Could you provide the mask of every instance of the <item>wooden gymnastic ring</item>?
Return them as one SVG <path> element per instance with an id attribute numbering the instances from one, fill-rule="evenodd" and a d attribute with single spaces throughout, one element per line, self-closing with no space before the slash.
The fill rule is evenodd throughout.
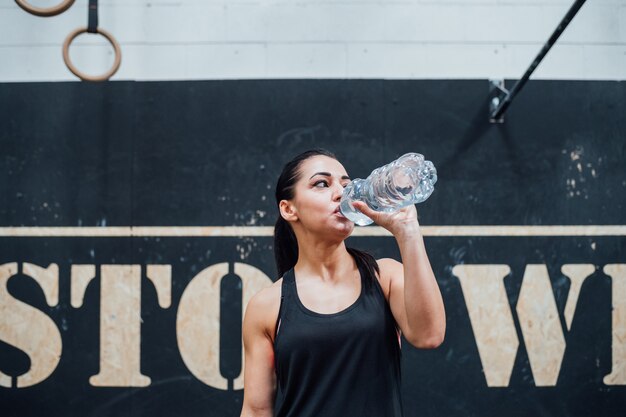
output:
<path id="1" fill-rule="evenodd" d="M 44 17 L 48 17 L 57 15 L 62 13 L 72 6 L 75 0 L 63 0 L 55 6 L 49 7 L 48 8 L 36 7 L 32 5 L 25 0 L 15 0 L 18 6 L 27 12 L 34 15 Z"/>
<path id="2" fill-rule="evenodd" d="M 94 82 L 105 81 L 115 74 L 119 68 L 121 63 L 121 49 L 119 44 L 111 34 L 103 29 L 99 28 L 97 29 L 97 33 L 103 35 L 113 47 L 115 54 L 115 60 L 112 67 L 105 73 L 101 75 L 95 76 L 88 75 L 83 73 L 76 68 L 71 61 L 69 55 L 69 48 L 73 40 L 79 35 L 83 33 L 87 33 L 88 31 L 87 27 L 81 27 L 70 33 L 66 38 L 63 45 L 63 58 L 66 65 L 71 72 L 84 81 L 92 81 Z"/>

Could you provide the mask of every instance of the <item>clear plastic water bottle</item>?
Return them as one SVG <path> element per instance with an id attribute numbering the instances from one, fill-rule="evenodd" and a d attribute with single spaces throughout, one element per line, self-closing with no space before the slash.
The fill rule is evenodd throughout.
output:
<path id="1" fill-rule="evenodd" d="M 364 226 L 373 223 L 371 219 L 353 207 L 352 202 L 357 201 L 362 201 L 375 211 L 394 212 L 406 206 L 424 201 L 432 194 L 437 178 L 436 170 L 431 161 L 424 160 L 423 155 L 416 153 L 407 153 L 396 160 L 373 171 L 365 180 L 357 178 L 350 182 L 344 190 L 340 204 L 340 210 L 343 215 L 359 226 Z"/>

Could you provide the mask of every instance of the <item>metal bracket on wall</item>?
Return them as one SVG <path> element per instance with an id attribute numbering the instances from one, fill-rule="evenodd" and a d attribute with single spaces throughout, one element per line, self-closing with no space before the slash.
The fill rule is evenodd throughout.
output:
<path id="1" fill-rule="evenodd" d="M 501 113 L 498 118 L 494 118 L 494 115 L 499 107 L 501 102 L 509 95 L 509 91 L 505 88 L 504 79 L 490 79 L 489 82 L 490 95 L 489 106 L 489 111 L 490 117 L 489 121 L 492 123 L 503 123 L 504 121 L 503 114 Z"/>
<path id="2" fill-rule="evenodd" d="M 503 80 L 490 80 L 490 92 L 489 119 L 491 123 L 503 123 L 503 115 L 515 97 L 526 83 L 531 75 L 544 58 L 548 52 L 582 6 L 586 0 L 576 0 L 542 48 L 521 79 L 516 82 L 510 91 L 505 89 Z"/>

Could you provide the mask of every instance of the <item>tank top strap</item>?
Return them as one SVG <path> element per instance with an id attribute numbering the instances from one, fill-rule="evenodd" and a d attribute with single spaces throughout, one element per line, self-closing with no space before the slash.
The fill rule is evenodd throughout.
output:
<path id="1" fill-rule="evenodd" d="M 377 276 L 368 274 L 366 270 L 365 270 L 363 275 L 367 276 L 367 281 L 366 286 L 370 292 L 372 294 L 376 297 L 385 301 L 386 301 L 385 297 L 384 292 Z"/>
<path id="2" fill-rule="evenodd" d="M 376 276 L 371 274 L 365 265 L 361 265 L 357 262 L 357 267 L 359 271 L 361 276 L 361 280 L 362 290 L 365 295 L 371 298 L 373 297 L 379 301 L 385 302 L 385 298 L 384 293 Z"/>
<path id="3" fill-rule="evenodd" d="M 283 282 L 282 284 L 283 288 L 288 285 L 293 284 L 295 281 L 294 268 L 290 269 L 284 273 L 283 278 Z"/>
<path id="4" fill-rule="evenodd" d="M 372 276 L 364 269 L 362 272 L 362 276 L 367 278 L 362 279 L 362 285 L 364 285 L 364 290 L 367 291 L 367 296 L 371 297 L 377 300 L 377 302 L 383 305 L 386 313 L 391 319 L 395 325 L 396 331 L 398 331 L 399 327 L 395 320 L 395 319 L 391 310 L 391 307 L 385 296 L 384 291 L 379 280 L 376 276 Z"/>
<path id="5" fill-rule="evenodd" d="M 288 299 L 290 299 L 294 296 L 295 286 L 295 279 L 294 268 L 290 268 L 287 272 L 284 273 L 281 288 L 281 301 Z"/>
<path id="6" fill-rule="evenodd" d="M 285 317 L 285 312 L 293 303 L 289 301 L 292 299 L 294 290 L 293 286 L 295 285 L 295 278 L 293 268 L 284 273 L 282 278 L 281 291 L 281 297 L 278 315 L 277 316 L 275 328 L 274 339 L 275 340 L 278 334 L 281 321 Z"/>

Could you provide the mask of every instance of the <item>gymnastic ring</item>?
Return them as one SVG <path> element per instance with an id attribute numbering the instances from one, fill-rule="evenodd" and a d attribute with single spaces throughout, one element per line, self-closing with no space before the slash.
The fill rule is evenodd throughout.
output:
<path id="1" fill-rule="evenodd" d="M 77 29 L 76 29 L 67 36 L 63 45 L 63 58 L 66 65 L 71 72 L 82 80 L 85 81 L 92 81 L 94 82 L 105 81 L 115 74 L 119 68 L 121 63 L 121 49 L 119 44 L 116 40 L 110 33 L 103 29 L 97 27 L 96 32 L 104 36 L 114 48 L 115 58 L 113 65 L 107 72 L 101 75 L 93 76 L 85 74 L 78 70 L 71 61 L 69 55 L 69 48 L 72 42 L 78 35 L 89 32 L 87 27 L 82 27 Z"/>
<path id="2" fill-rule="evenodd" d="M 15 0 L 18 6 L 27 12 L 37 16 L 46 17 L 54 16 L 62 13 L 72 6 L 75 0 L 63 0 L 55 6 L 49 7 L 48 8 L 36 7 L 32 5 L 25 0 Z"/>

